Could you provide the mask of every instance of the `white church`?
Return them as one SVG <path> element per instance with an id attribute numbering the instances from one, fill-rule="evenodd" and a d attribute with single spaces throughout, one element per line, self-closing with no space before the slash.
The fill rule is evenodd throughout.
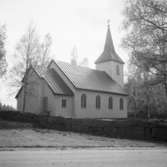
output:
<path id="1" fill-rule="evenodd" d="M 52 60 L 48 66 L 45 74 L 42 74 L 31 66 L 27 71 L 25 76 L 28 83 L 33 83 L 27 85 L 27 91 L 25 99 L 25 112 L 29 112 L 37 114 L 47 114 L 51 116 L 58 116 L 72 118 L 127 118 L 127 94 L 124 90 L 123 73 L 123 67 L 124 63 L 115 50 L 113 43 L 109 25 L 108 27 L 104 49 L 102 53 L 95 62 L 96 66 L 96 69 L 78 66 L 63 62 L 59 62 Z M 17 107 L 19 111 L 23 111 L 23 102 L 24 86 L 22 86 L 18 92 L 16 96 L 17 102 Z"/>

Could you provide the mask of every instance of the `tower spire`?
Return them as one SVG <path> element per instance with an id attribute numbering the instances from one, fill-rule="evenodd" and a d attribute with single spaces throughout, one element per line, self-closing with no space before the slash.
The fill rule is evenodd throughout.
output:
<path id="1" fill-rule="evenodd" d="M 95 64 L 96 64 L 109 61 L 116 61 L 120 63 L 124 64 L 124 62 L 122 60 L 117 54 L 115 50 L 111 34 L 110 29 L 110 20 L 107 20 L 107 28 L 108 26 L 106 38 L 105 42 L 104 49 L 101 55 L 95 62 Z"/>
<path id="2" fill-rule="evenodd" d="M 110 18 L 109 20 L 108 18 L 107 23 L 108 28 L 110 28 Z"/>

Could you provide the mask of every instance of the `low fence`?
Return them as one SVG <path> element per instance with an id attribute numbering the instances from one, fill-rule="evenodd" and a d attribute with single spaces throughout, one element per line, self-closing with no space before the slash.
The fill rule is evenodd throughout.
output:
<path id="1" fill-rule="evenodd" d="M 167 124 L 164 123 L 159 121 L 136 120 L 132 119 L 116 120 L 111 120 L 89 119 L 76 119 L 57 117 L 49 117 L 41 115 L 37 115 L 29 113 L 22 113 L 14 111 L 1 111 L 0 114 L 0 119 L 11 121 L 16 121 L 21 122 L 32 123 L 33 127 L 38 128 L 43 128 L 59 130 L 64 131 L 70 131 L 74 132 L 85 133 L 95 135 L 111 137 L 116 138 L 136 139 L 145 140 L 158 140 L 167 141 Z"/>

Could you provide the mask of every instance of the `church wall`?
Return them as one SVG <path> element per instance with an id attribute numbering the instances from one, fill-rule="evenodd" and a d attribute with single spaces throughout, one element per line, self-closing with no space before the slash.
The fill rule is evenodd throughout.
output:
<path id="1" fill-rule="evenodd" d="M 55 116 L 69 117 L 78 118 L 125 118 L 127 115 L 127 107 L 126 96 L 116 95 L 112 95 L 114 101 L 113 108 L 112 110 L 108 108 L 108 98 L 111 94 L 92 92 L 94 91 L 74 90 L 74 97 L 71 96 L 55 95 L 49 87 L 45 80 L 39 78 L 37 74 L 32 70 L 30 70 L 27 76 L 29 81 L 28 88 L 28 92 L 26 99 L 26 112 L 29 112 L 39 114 L 43 112 L 43 107 L 42 98 L 44 97 L 48 97 L 48 107 L 47 109 L 50 113 L 50 115 Z M 84 92 L 85 93 L 87 97 L 87 105 L 86 109 L 81 109 L 81 96 Z M 22 90 L 19 95 L 18 98 L 18 109 L 22 111 L 23 105 L 23 95 L 24 91 Z M 95 100 L 96 102 L 96 95 L 98 95 L 98 93 L 101 97 L 101 107 L 100 109 L 96 109 Z M 120 96 L 124 98 L 124 110 L 122 111 L 119 110 L 119 100 Z M 62 99 L 66 99 L 67 104 L 65 108 L 62 108 Z M 67 82 L 69 82 L 68 79 Z"/>
<path id="2" fill-rule="evenodd" d="M 89 91 L 78 90 L 76 93 L 75 98 L 75 108 L 76 118 L 126 118 L 127 116 L 127 98 L 126 96 L 116 95 L 112 94 L 100 93 Z M 82 94 L 86 94 L 87 100 L 87 105 L 85 109 L 81 108 L 81 96 Z M 101 107 L 100 109 L 96 109 L 96 96 L 99 95 L 100 95 L 101 99 Z M 108 99 L 111 95 L 113 99 L 113 109 L 108 109 Z M 119 108 L 119 101 L 121 97 L 123 98 L 124 102 L 124 110 L 121 111 Z"/>
<path id="3" fill-rule="evenodd" d="M 22 111 L 23 109 L 23 95 L 24 91 L 23 93 L 23 87 L 20 92 L 18 97 L 17 98 L 17 109 L 18 111 Z"/>
<path id="4" fill-rule="evenodd" d="M 118 81 L 116 82 L 122 86 L 123 86 L 123 64 L 118 63 L 114 61 L 111 61 L 107 62 L 96 64 L 96 69 L 99 70 L 106 71 L 107 74 L 116 81 Z M 117 75 L 117 66 L 116 68 L 117 64 L 119 67 L 120 75 Z"/>
<path id="5" fill-rule="evenodd" d="M 48 99 L 48 105 L 47 111 L 51 112 L 50 113 L 50 115 L 54 116 L 71 117 L 73 110 L 73 97 L 71 96 L 55 95 L 44 80 L 38 77 L 38 75 L 32 70 L 30 70 L 27 76 L 28 80 L 27 91 L 28 92 L 26 98 L 26 107 L 25 112 L 35 113 L 36 114 L 40 114 L 44 112 L 43 107 L 43 97 L 47 97 Z M 23 89 L 22 89 L 18 97 L 17 102 L 17 106 L 19 111 L 22 111 L 23 109 L 23 93 L 24 93 Z M 66 99 L 66 107 L 64 108 L 62 108 L 62 99 Z"/>
<path id="6" fill-rule="evenodd" d="M 43 97 L 47 97 L 48 99 L 48 110 L 51 116 L 58 116 L 67 117 L 71 117 L 73 109 L 73 98 L 72 96 L 58 95 L 54 95 L 51 90 L 48 86 L 44 80 L 43 82 L 43 87 L 44 85 L 43 91 L 44 89 L 43 96 Z M 62 106 L 62 99 L 65 99 L 66 101 L 66 106 L 64 109 Z"/>
<path id="7" fill-rule="evenodd" d="M 28 72 L 27 77 L 27 88 L 26 99 L 25 112 L 28 112 L 38 114 L 40 113 L 41 105 L 41 84 L 40 79 L 35 72 L 32 69 Z M 23 111 L 23 102 L 24 92 L 24 88 L 23 88 L 20 93 L 18 97 L 17 102 L 18 109 L 19 111 Z"/>
<path id="8" fill-rule="evenodd" d="M 64 95 L 60 96 L 56 96 L 57 102 L 57 109 L 56 116 L 68 117 L 72 117 L 71 113 L 72 115 L 73 103 L 73 97 L 67 96 L 62 96 Z M 62 106 L 62 99 L 65 99 L 66 101 L 66 106 L 64 109 Z"/>

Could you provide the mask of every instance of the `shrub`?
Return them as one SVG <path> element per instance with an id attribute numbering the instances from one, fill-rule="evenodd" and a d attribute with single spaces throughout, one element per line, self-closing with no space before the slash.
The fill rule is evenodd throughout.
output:
<path id="1" fill-rule="evenodd" d="M 112 120 L 106 121 L 99 119 L 76 119 L 57 117 L 50 117 L 42 115 L 37 115 L 30 113 L 23 113 L 16 111 L 1 111 L 0 114 L 0 119 L 2 119 L 10 121 L 14 121 L 32 123 L 33 127 L 41 128 L 54 129 L 64 131 L 70 131 L 95 135 L 124 138 L 129 138 L 142 139 L 155 137 L 160 139 L 163 137 L 163 140 L 167 140 L 167 125 L 163 124 L 162 125 L 160 121 L 150 121 L 138 119 L 128 119 Z M 159 129 L 161 130 L 161 133 L 158 133 Z M 166 137 L 164 137 L 165 134 Z"/>

